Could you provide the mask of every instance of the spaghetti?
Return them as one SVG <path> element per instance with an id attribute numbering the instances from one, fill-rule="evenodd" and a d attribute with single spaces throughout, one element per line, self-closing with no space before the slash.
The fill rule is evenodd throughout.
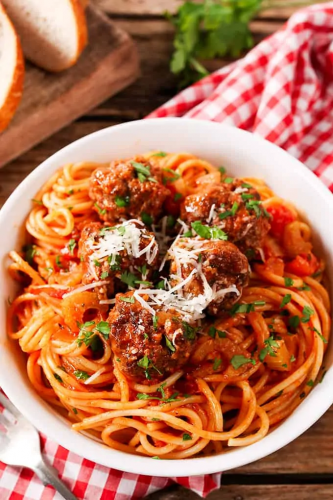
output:
<path id="1" fill-rule="evenodd" d="M 112 448 L 130 453 L 165 459 L 180 459 L 223 452 L 229 448 L 254 444 L 291 414 L 324 375 L 323 359 L 330 333 L 330 300 L 324 284 L 324 262 L 312 254 L 311 227 L 301 220 L 294 206 L 278 197 L 258 178 L 236 180 L 226 176 L 225 170 L 189 154 L 168 154 L 156 151 L 131 160 L 131 167 L 141 187 L 157 184 L 154 205 L 138 217 L 128 216 L 132 193 L 124 196 L 120 184 L 114 204 L 120 215 L 115 222 L 106 192 L 96 201 L 101 184 L 92 186 L 92 178 L 100 182 L 96 169 L 109 173 L 109 166 L 90 163 L 70 164 L 59 170 L 37 194 L 26 222 L 27 242 L 23 252 L 12 251 L 9 272 L 23 287 L 8 310 L 8 333 L 27 355 L 27 371 L 30 381 L 40 396 L 68 417 L 77 431 L 87 431 Z M 143 348 L 131 334 L 138 326 L 130 323 L 139 317 L 145 350 L 138 361 L 135 352 Z M 223 269 L 223 259 L 232 259 L 240 267 L 236 277 Z M 205 262 L 214 254 L 220 264 L 210 266 L 215 278 L 209 276 Z M 249 245 L 249 235 L 260 232 L 260 247 Z M 124 358 L 123 333 L 134 359 Z M 203 219 L 190 221 L 203 208 L 209 210 Z M 246 218 L 246 231 L 236 232 Z M 127 270 L 121 265 L 131 256 Z M 156 340 L 161 327 L 165 333 Z"/>

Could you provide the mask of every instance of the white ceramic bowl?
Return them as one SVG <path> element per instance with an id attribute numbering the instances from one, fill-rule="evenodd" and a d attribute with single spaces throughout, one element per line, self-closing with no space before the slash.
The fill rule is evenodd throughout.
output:
<path id="1" fill-rule="evenodd" d="M 112 159 L 126 157 L 152 150 L 163 150 L 172 152 L 187 151 L 202 157 L 217 165 L 224 165 L 233 176 L 253 176 L 263 178 L 278 195 L 292 201 L 304 215 L 314 229 L 314 240 L 318 246 L 318 250 L 326 259 L 329 275 L 333 284 L 333 231 L 328 219 L 333 212 L 333 196 L 323 184 L 302 164 L 277 147 L 252 134 L 230 127 L 210 122 L 181 119 L 158 119 L 133 122 L 105 129 L 78 140 L 52 156 L 32 172 L 13 193 L 0 213 L 0 263 L 1 267 L 0 286 L 0 385 L 20 411 L 42 432 L 66 448 L 86 458 L 104 465 L 129 472 L 159 476 L 190 476 L 227 470 L 244 465 L 267 456 L 295 439 L 320 418 L 333 402 L 333 371 L 331 349 L 325 362 L 327 373 L 322 383 L 318 385 L 285 422 L 259 442 L 247 447 L 235 449 L 219 456 L 171 461 L 159 461 L 127 454 L 113 450 L 94 440 L 72 431 L 69 424 L 40 399 L 28 382 L 24 357 L 15 343 L 7 340 L 5 323 L 7 298 L 14 295 L 15 287 L 6 270 L 8 263 L 7 253 L 20 245 L 24 221 L 31 207 L 31 198 L 58 168 L 69 162 L 87 161 L 106 162 Z"/>

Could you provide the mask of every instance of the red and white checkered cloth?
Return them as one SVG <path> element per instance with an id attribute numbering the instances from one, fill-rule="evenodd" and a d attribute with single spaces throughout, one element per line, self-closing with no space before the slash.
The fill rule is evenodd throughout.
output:
<path id="1" fill-rule="evenodd" d="M 333 191 L 333 2 L 314 5 L 294 14 L 284 28 L 255 47 L 245 58 L 219 70 L 181 93 L 151 114 L 148 118 L 182 116 L 225 123 L 253 132 L 276 144 L 296 157 L 318 175 L 329 188 Z"/>
<path id="2" fill-rule="evenodd" d="M 303 162 L 320 177 L 329 188 L 333 189 L 333 2 L 307 8 L 294 15 L 282 30 L 264 41 L 250 52 L 246 57 L 220 70 L 187 89 L 153 113 L 148 117 L 184 116 L 222 122 L 255 132 L 285 149 Z M 90 500 L 128 500 L 142 497 L 166 486 L 174 481 L 204 496 L 220 485 L 220 474 L 185 478 L 161 478 L 130 474 L 107 468 L 81 458 L 43 437 L 43 452 L 49 463 L 56 467 L 61 477 L 79 499 Z M 11 468 L 0 463 L 0 500 L 60 500 L 60 496 L 50 487 L 44 488 L 31 471 Z"/>

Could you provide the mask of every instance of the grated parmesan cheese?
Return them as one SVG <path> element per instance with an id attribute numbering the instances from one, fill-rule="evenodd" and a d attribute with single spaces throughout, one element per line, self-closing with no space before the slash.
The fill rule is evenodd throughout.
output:
<path id="1" fill-rule="evenodd" d="M 63 298 L 65 298 L 77 293 L 79 293 L 88 290 L 93 289 L 93 288 L 105 285 L 109 283 L 109 280 L 104 280 L 100 281 L 97 281 L 93 283 L 82 286 L 75 289 L 63 295 Z"/>
<path id="2" fill-rule="evenodd" d="M 127 254 L 136 258 L 146 255 L 147 264 L 152 264 L 158 253 L 158 246 L 155 238 L 146 232 L 144 224 L 138 220 L 133 219 L 124 222 L 120 225 L 115 226 L 108 230 L 95 241 L 92 239 L 87 241 L 87 248 L 93 251 L 89 258 L 91 263 L 95 260 L 102 261 L 111 255 L 111 265 L 115 264 L 117 255 L 124 250 L 128 253 Z M 143 239 L 150 240 L 148 245 L 140 250 L 140 243 Z M 139 226 L 138 225 L 142 226 L 142 230 Z"/>

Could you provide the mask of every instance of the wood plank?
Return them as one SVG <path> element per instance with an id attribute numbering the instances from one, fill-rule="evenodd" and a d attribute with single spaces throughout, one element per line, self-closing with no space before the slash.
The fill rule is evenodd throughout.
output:
<path id="1" fill-rule="evenodd" d="M 130 37 L 118 27 L 111 23 L 108 18 L 95 7 L 90 6 L 87 11 L 87 16 L 90 42 L 76 65 L 72 68 L 60 74 L 50 74 L 28 63 L 26 73 L 23 98 L 18 111 L 8 129 L 0 135 L 0 167 L 12 158 L 16 157 L 76 118 L 94 107 L 107 98 L 125 87 L 137 77 L 138 71 L 137 51 Z"/>
<path id="2" fill-rule="evenodd" d="M 167 11 L 174 14 L 180 6 L 184 3 L 184 0 L 94 0 L 96 4 L 106 12 L 112 15 L 125 16 L 131 15 L 134 16 L 162 15 Z M 259 15 L 259 17 L 266 18 L 272 18 L 287 19 L 296 11 L 303 6 L 306 1 L 300 0 L 296 0 L 289 2 L 286 0 L 274 0 L 274 5 L 279 5 L 282 7 L 276 8 L 268 8 L 262 11 Z M 191 0 L 198 4 L 203 0 Z M 288 7 L 288 3 L 292 3 L 292 7 Z"/>
<path id="3" fill-rule="evenodd" d="M 222 485 L 220 489 L 213 492 L 206 497 L 207 500 L 258 500 L 261 498 L 264 500 L 291 500 L 295 499 L 300 500 L 331 500 L 333 496 L 333 485 L 241 485 L 223 485 L 223 478 Z M 179 486 L 174 486 L 150 495 L 145 498 L 148 500 L 196 500 L 201 498 L 193 492 Z"/>

